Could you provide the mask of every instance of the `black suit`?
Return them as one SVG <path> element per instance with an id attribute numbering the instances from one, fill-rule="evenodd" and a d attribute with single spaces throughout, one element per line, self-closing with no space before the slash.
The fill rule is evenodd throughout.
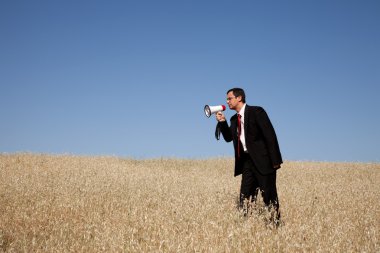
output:
<path id="1" fill-rule="evenodd" d="M 227 142 L 233 141 L 235 152 L 235 176 L 242 174 L 241 196 L 240 203 L 251 196 L 254 201 L 259 190 L 263 191 L 263 198 L 266 205 L 273 204 L 278 211 L 279 207 L 276 186 L 276 171 L 283 161 L 281 155 L 275 131 L 267 114 L 262 107 L 246 105 L 244 116 L 244 124 L 245 140 L 247 149 L 247 153 L 243 153 L 238 157 L 237 147 L 238 143 L 237 126 L 237 114 L 231 117 L 229 127 L 226 121 L 217 123 L 224 138 Z M 278 166 L 277 169 L 273 167 Z"/>

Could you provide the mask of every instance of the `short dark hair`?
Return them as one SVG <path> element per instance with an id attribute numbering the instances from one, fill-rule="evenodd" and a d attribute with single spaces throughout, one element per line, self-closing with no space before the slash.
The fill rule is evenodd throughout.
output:
<path id="1" fill-rule="evenodd" d="M 233 88 L 229 90 L 228 89 L 227 94 L 230 92 L 233 92 L 233 95 L 236 97 L 241 96 L 242 98 L 242 102 L 245 103 L 245 93 L 243 89 L 239 88 Z"/>

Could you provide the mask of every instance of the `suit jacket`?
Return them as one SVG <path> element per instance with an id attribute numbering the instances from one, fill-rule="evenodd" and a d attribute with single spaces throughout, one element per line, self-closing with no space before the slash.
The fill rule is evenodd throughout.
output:
<path id="1" fill-rule="evenodd" d="M 274 129 L 268 116 L 264 109 L 258 106 L 252 106 L 246 105 L 244 116 L 244 124 L 245 138 L 247 150 L 255 166 L 261 174 L 266 175 L 274 172 L 277 170 L 273 166 L 282 164 L 282 159 L 277 138 Z M 237 134 L 237 113 L 230 118 L 230 125 L 229 127 L 227 121 L 219 122 L 218 126 L 226 142 L 233 141 L 235 153 L 235 176 L 242 174 L 243 169 L 243 165 L 241 161 L 238 157 L 237 150 L 238 137 Z"/>

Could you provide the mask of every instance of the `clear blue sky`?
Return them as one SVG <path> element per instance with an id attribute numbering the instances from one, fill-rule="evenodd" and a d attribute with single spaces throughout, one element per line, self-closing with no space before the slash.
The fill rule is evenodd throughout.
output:
<path id="1" fill-rule="evenodd" d="M 2 0 L 0 6 L 0 153 L 26 152 L 85 155 L 110 155 L 139 158 L 165 157 L 202 158 L 233 155 L 232 144 L 214 139 L 215 118 L 206 118 L 203 112 L 204 105 L 225 104 L 226 92 L 231 87 L 245 88 L 248 104 L 264 106 L 276 130 L 284 160 L 343 161 L 380 162 L 380 0 L 359 0 L 217 1 L 34 1 Z M 235 112 L 227 110 L 226 117 L 231 117 Z"/>

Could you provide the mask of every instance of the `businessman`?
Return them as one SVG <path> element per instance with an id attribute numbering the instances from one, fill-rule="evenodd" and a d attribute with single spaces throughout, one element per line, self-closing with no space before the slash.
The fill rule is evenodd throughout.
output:
<path id="1" fill-rule="evenodd" d="M 217 126 L 220 130 L 226 143 L 233 141 L 235 156 L 235 176 L 242 174 L 241 188 L 240 193 L 240 207 L 243 208 L 245 202 L 249 201 L 256 202 L 257 195 L 261 193 L 266 206 L 274 209 L 272 220 L 277 225 L 280 219 L 279 204 L 276 185 L 276 171 L 281 167 L 282 159 L 275 131 L 267 114 L 263 108 L 258 106 L 250 106 L 246 104 L 244 90 L 240 88 L 234 88 L 227 91 L 227 103 L 230 109 L 238 112 L 231 117 L 229 126 L 223 113 L 219 112 L 215 115 L 218 122 Z"/>

